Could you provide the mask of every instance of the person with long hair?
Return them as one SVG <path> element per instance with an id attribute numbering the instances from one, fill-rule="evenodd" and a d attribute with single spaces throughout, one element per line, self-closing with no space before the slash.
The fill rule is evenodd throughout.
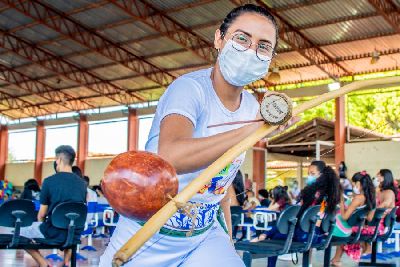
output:
<path id="1" fill-rule="evenodd" d="M 384 215 L 378 227 L 379 234 L 383 234 L 385 229 L 384 224 L 384 218 L 395 206 L 397 199 L 398 190 L 395 185 L 393 176 L 392 172 L 388 169 L 381 169 L 376 175 L 376 181 L 378 182 L 378 186 L 376 192 L 376 202 L 377 208 L 385 208 L 386 210 Z M 368 257 L 372 252 L 370 243 L 364 243 L 362 245 L 363 255 Z M 362 234 L 371 235 L 374 233 L 375 227 L 371 226 L 365 226 L 362 230 Z M 374 210 L 368 214 L 367 220 L 370 221 L 374 218 Z"/>
<path id="2" fill-rule="evenodd" d="M 30 178 L 32 179 L 28 179 L 24 184 L 24 188 L 22 193 L 20 197 L 20 199 L 35 200 L 39 200 L 40 198 L 40 187 L 36 179 Z"/>
<path id="3" fill-rule="evenodd" d="M 347 223 L 347 221 L 355 210 L 361 207 L 366 207 L 370 211 L 374 210 L 376 206 L 375 189 L 371 177 L 366 171 L 354 173 L 352 178 L 353 194 L 352 198 L 345 202 L 343 198 L 340 203 L 340 212 L 336 218 L 336 224 L 333 235 L 343 237 L 351 235 L 352 231 L 356 231 L 358 229 L 352 229 Z M 335 255 L 331 261 L 331 266 L 341 266 L 341 258 L 344 251 L 351 258 L 356 261 L 360 260 L 361 253 L 360 244 L 354 244 L 350 245 L 345 245 L 337 246 Z"/>
<path id="4" fill-rule="evenodd" d="M 298 216 L 299 220 L 307 208 L 317 205 L 322 205 L 321 213 L 329 212 L 328 213 L 334 212 L 340 201 L 341 190 L 338 177 L 335 171 L 331 167 L 326 165 L 323 161 L 313 161 L 310 166 L 308 172 L 307 186 L 301 191 L 299 199 L 301 206 Z M 304 242 L 308 239 L 308 233 L 303 231 L 300 227 L 296 226 L 293 241 Z M 266 236 L 266 238 L 273 239 L 285 239 L 286 235 L 279 234 L 279 230 Z M 277 257 L 268 257 L 268 267 L 275 267 L 277 262 Z M 321 239 L 321 235 L 318 227 L 316 227 L 315 237 L 313 241 L 315 243 Z"/>
<path id="5" fill-rule="evenodd" d="M 270 211 L 281 212 L 286 206 L 290 204 L 290 198 L 289 196 L 286 188 L 282 186 L 277 186 L 272 189 L 272 201 L 269 206 L 268 209 Z M 278 231 L 275 225 L 270 230 L 266 231 L 257 237 L 251 240 L 250 242 L 257 242 L 265 240 L 266 238 L 270 236 L 274 236 L 277 232 Z"/>
<path id="6" fill-rule="evenodd" d="M 243 88 L 245 86 L 264 77 L 268 72 L 269 66 L 274 56 L 278 37 L 278 27 L 275 19 L 267 9 L 250 3 L 233 9 L 225 18 L 214 36 L 214 48 L 219 52 L 215 66 L 185 74 L 171 83 L 159 101 L 146 145 L 145 150 L 157 154 L 169 162 L 177 171 L 179 183 L 179 191 L 196 178 L 206 168 L 218 159 L 222 154 L 262 126 L 264 121 L 246 125 L 227 125 L 209 128 L 210 125 L 228 122 L 261 118 L 258 100 Z M 158 240 L 155 245 L 149 246 L 151 241 L 124 266 L 219 266 L 223 265 L 234 267 L 245 266 L 232 245 L 232 233 L 229 197 L 226 193 L 229 189 L 237 171 L 244 161 L 245 153 L 242 153 L 225 167 L 189 201 L 196 206 L 200 206 L 196 217 L 192 218 L 186 214 L 177 212 L 164 224 L 160 231 L 154 235 L 153 240 Z M 100 267 L 109 267 L 116 252 L 140 229 L 143 222 L 121 216 L 109 244 L 100 260 Z M 225 218 L 228 234 L 223 229 L 221 215 Z M 187 234 L 192 236 L 186 239 Z"/>

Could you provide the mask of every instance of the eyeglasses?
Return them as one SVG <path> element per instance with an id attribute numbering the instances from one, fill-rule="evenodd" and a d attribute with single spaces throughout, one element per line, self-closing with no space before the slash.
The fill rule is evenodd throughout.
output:
<path id="1" fill-rule="evenodd" d="M 252 43 L 251 37 L 246 34 L 241 32 L 236 32 L 238 33 L 233 33 L 231 39 L 233 42 L 232 44 L 233 48 L 237 50 L 242 52 L 247 50 L 251 47 Z M 260 41 L 257 45 L 256 52 L 256 54 L 259 60 L 264 61 L 268 61 L 272 59 L 276 54 L 273 47 L 269 43 L 264 41 Z M 224 38 L 226 41 L 225 37 Z"/>

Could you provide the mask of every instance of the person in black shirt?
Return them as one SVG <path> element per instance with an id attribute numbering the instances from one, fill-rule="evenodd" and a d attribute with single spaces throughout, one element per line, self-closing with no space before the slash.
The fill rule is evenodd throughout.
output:
<path id="1" fill-rule="evenodd" d="M 72 147 L 63 145 L 58 147 L 55 152 L 56 158 L 54 165 L 57 173 L 49 177 L 44 180 L 40 197 L 40 209 L 38 213 L 38 221 L 42 223 L 35 223 L 26 230 L 21 229 L 21 235 L 31 238 L 44 238 L 53 240 L 61 244 L 66 241 L 67 234 L 67 230 L 56 228 L 51 224 L 50 218 L 53 210 L 58 204 L 68 202 L 86 202 L 86 183 L 79 177 L 72 173 L 72 165 L 75 159 L 75 152 Z M 47 262 L 42 256 L 38 250 L 27 250 L 41 267 L 48 266 Z M 64 250 L 64 266 L 69 266 L 71 255 L 71 250 Z M 77 229 L 75 234 L 78 239 L 81 232 L 84 229 Z"/>
<path id="2" fill-rule="evenodd" d="M 20 197 L 20 199 L 35 200 L 39 200 L 40 196 L 40 191 L 41 191 L 38 183 L 36 179 L 28 179 L 24 184 L 24 189 Z"/>

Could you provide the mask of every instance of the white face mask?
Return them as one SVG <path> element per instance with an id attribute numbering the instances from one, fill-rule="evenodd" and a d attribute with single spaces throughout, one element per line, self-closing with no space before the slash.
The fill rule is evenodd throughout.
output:
<path id="1" fill-rule="evenodd" d="M 353 193 L 357 195 L 361 194 L 360 193 L 360 191 L 358 187 L 354 186 L 353 189 Z"/>
<path id="2" fill-rule="evenodd" d="M 378 178 L 376 177 L 373 178 L 373 183 L 375 187 L 379 187 L 380 183 Z"/>
<path id="3" fill-rule="evenodd" d="M 266 75 L 271 61 L 271 58 L 267 56 L 258 56 L 263 58 L 264 61 L 261 61 L 257 56 L 256 52 L 252 49 L 248 49 L 244 51 L 239 51 L 234 48 L 232 44 L 233 42 L 232 40 L 228 40 L 218 57 L 220 70 L 225 80 L 230 84 L 236 86 L 244 86 L 258 80 Z"/>

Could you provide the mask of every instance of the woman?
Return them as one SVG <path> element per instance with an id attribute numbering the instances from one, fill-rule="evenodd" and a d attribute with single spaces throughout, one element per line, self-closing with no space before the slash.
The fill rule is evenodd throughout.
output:
<path id="1" fill-rule="evenodd" d="M 280 186 L 276 186 L 272 191 L 272 201 L 268 208 L 268 210 L 272 211 L 281 212 L 286 206 L 290 204 L 290 198 L 285 187 Z M 264 233 L 257 237 L 251 240 L 250 242 L 257 242 L 265 240 L 268 236 L 273 236 L 278 233 L 276 232 L 278 231 L 276 227 L 272 227 L 272 229 L 264 232 Z"/>
<path id="2" fill-rule="evenodd" d="M 325 165 L 324 161 L 313 161 L 308 170 L 309 177 L 308 180 L 308 185 L 301 191 L 300 196 L 301 207 L 298 216 L 299 219 L 308 208 L 315 205 L 321 205 L 321 213 L 328 212 L 330 213 L 335 211 L 336 207 L 340 200 L 340 189 L 339 180 L 334 170 L 330 167 Z M 295 232 L 293 240 L 299 242 L 303 242 L 307 241 L 308 233 L 301 230 L 301 228 L 296 226 Z M 268 267 L 276 267 L 277 257 L 268 257 Z M 277 231 L 274 235 L 268 236 L 271 239 L 285 239 L 287 238 Z M 317 226 L 315 237 L 313 242 L 319 242 L 321 236 L 319 233 L 319 229 Z"/>
<path id="3" fill-rule="evenodd" d="M 253 5 L 246 5 L 235 8 L 229 13 L 215 33 L 214 45 L 219 53 L 217 62 L 213 68 L 205 69 L 186 74 L 174 81 L 160 99 L 146 145 L 146 150 L 158 154 L 174 166 L 179 176 L 179 190 L 181 190 L 200 173 L 230 148 L 258 129 L 264 123 L 257 123 L 249 125 L 228 125 L 208 129 L 208 125 L 259 118 L 259 104 L 253 96 L 243 89 L 244 86 L 265 76 L 277 45 L 278 31 L 276 21 L 266 9 Z M 230 266 L 235 267 L 244 265 L 231 243 L 230 205 L 229 197 L 226 193 L 243 161 L 246 154 L 242 154 L 230 163 L 190 200 L 198 206 L 198 215 L 194 222 L 185 214 L 177 213 L 171 217 L 162 229 L 163 234 L 158 233 L 140 249 L 125 266 Z M 141 224 L 133 220 L 121 216 L 110 242 L 100 261 L 100 266 L 109 267 L 114 254 L 133 235 L 141 228 Z M 229 235 L 225 233 L 222 227 L 216 220 L 221 209 L 226 220 Z M 194 224 L 194 232 L 189 231 Z M 184 237 L 189 233 L 192 237 Z"/>
<path id="4" fill-rule="evenodd" d="M 398 190 L 395 185 L 392 173 L 389 169 L 382 169 L 376 174 L 376 179 L 378 182 L 376 201 L 377 208 L 385 208 L 386 210 L 384 216 L 392 210 L 395 206 L 397 199 Z M 362 234 L 371 235 L 374 233 L 375 227 L 367 226 L 362 229 Z M 363 243 L 363 254 L 367 255 L 371 253 L 371 245 L 368 243 Z M 384 219 L 382 219 L 378 228 L 379 234 L 383 234 L 385 229 L 384 224 Z M 374 211 L 369 213 L 367 220 L 370 221 L 374 218 Z"/>
<path id="5" fill-rule="evenodd" d="M 353 212 L 358 208 L 365 206 L 370 211 L 376 208 L 375 189 L 371 177 L 364 171 L 354 174 L 352 178 L 353 194 L 354 195 L 350 203 L 347 203 L 342 199 L 340 203 L 340 214 L 338 214 L 336 226 L 334 230 L 334 236 L 347 236 L 351 235 L 352 230 L 350 226 L 346 222 L 350 217 Z M 359 243 L 352 245 L 337 246 L 336 252 L 334 257 L 331 261 L 331 266 L 341 266 L 341 258 L 344 251 L 354 260 L 359 260 L 361 255 Z M 353 231 L 357 231 L 359 229 L 353 229 Z"/>
<path id="6" fill-rule="evenodd" d="M 36 179 L 28 179 L 24 184 L 24 188 L 22 193 L 20 197 L 21 199 L 34 200 L 39 200 L 40 198 L 40 191 L 41 191 L 38 183 Z"/>

